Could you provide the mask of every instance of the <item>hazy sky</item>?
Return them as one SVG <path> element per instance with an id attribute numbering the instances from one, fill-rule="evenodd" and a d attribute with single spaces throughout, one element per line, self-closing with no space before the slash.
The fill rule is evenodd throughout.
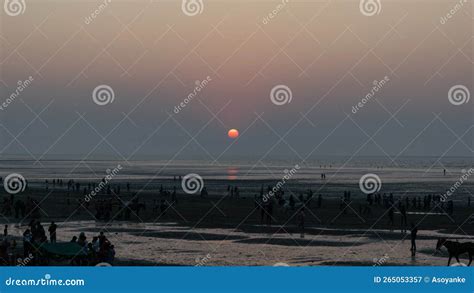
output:
<path id="1" fill-rule="evenodd" d="M 24 14 L 10 16 L 2 9 L 0 35 L 1 103 L 15 92 L 18 81 L 32 77 L 33 81 L 0 113 L 1 154 L 22 154 L 37 159 L 56 154 L 75 154 L 81 156 L 113 155 L 133 159 L 145 155 L 160 155 L 214 159 L 236 156 L 286 156 L 303 158 L 319 155 L 375 155 L 395 157 L 399 155 L 472 156 L 473 142 L 474 100 L 454 106 L 447 97 L 450 87 L 463 84 L 473 93 L 473 15 L 472 0 L 453 10 L 458 1 L 381 1 L 380 12 L 372 16 L 363 15 L 358 1 L 203 1 L 202 12 L 192 17 L 183 12 L 182 1 L 113 1 L 104 5 L 103 1 L 76 1 L 67 5 L 57 1 L 27 1 Z M 113 102 L 102 106 L 93 102 L 93 90 L 100 85 L 109 85 L 115 93 Z M 269 93 L 275 85 L 284 85 L 291 89 L 292 101 L 282 105 L 273 104 Z M 208 79 L 208 83 L 179 111 L 174 110 L 196 87 L 195 81 Z M 360 110 L 353 109 L 372 89 L 374 80 L 382 81 L 386 82 Z M 237 141 L 225 136 L 229 128 L 238 128 L 241 135 Z M 450 19 L 440 21 L 449 13 Z"/>

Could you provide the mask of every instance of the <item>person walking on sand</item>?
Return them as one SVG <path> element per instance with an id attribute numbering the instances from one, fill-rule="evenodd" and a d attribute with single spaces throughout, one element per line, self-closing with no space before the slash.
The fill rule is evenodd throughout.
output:
<path id="1" fill-rule="evenodd" d="M 416 226 L 412 223 L 411 224 L 411 247 L 410 249 L 413 257 L 415 256 L 416 252 L 416 241 L 418 230 Z"/>

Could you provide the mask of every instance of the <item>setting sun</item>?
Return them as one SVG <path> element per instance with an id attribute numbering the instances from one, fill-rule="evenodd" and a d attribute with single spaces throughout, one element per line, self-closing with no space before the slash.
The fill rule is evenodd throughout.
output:
<path id="1" fill-rule="evenodd" d="M 228 137 L 234 139 L 238 137 L 239 135 L 239 131 L 236 129 L 230 129 L 228 132 Z"/>

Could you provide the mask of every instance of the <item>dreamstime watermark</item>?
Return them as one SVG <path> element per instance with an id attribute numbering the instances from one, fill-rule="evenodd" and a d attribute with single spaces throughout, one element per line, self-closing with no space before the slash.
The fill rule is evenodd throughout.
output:
<path id="1" fill-rule="evenodd" d="M 183 191 L 187 193 L 188 194 L 195 194 L 202 191 L 202 190 L 204 186 L 204 182 L 203 178 L 199 175 L 194 173 L 190 173 L 183 177 L 181 183 Z"/>
<path id="2" fill-rule="evenodd" d="M 195 259 L 196 263 L 195 267 L 196 266 L 197 267 L 206 265 L 211 259 L 212 258 L 210 254 L 209 253 L 204 257 L 198 257 Z"/>
<path id="3" fill-rule="evenodd" d="M 459 11 L 465 6 L 463 5 L 469 1 L 466 0 L 459 0 L 446 15 L 440 17 L 440 23 L 443 25 L 448 22 L 449 18 L 450 19 Z"/>
<path id="4" fill-rule="evenodd" d="M 370 91 L 370 92 L 366 94 L 364 98 L 358 103 L 354 106 L 352 108 L 352 113 L 355 114 L 361 109 L 369 102 L 374 98 L 376 93 L 380 91 L 386 84 L 386 83 L 391 80 L 386 75 L 383 79 L 379 81 L 375 80 L 373 82 L 373 86 Z"/>
<path id="5" fill-rule="evenodd" d="M 92 191 L 85 196 L 84 201 L 88 202 L 91 200 L 108 185 L 111 180 L 122 170 L 122 166 L 119 164 L 113 169 L 107 169 L 106 172 L 107 175 L 101 181 Z"/>
<path id="6" fill-rule="evenodd" d="M 373 263 L 374 268 L 376 266 L 381 266 L 383 265 L 388 261 L 389 257 L 387 254 L 385 254 L 380 258 L 375 258 L 373 259 L 374 265 Z"/>
<path id="7" fill-rule="evenodd" d="M 33 254 L 30 253 L 29 255 L 23 258 L 18 258 L 17 261 L 17 266 L 27 266 L 34 258 Z"/>
<path id="8" fill-rule="evenodd" d="M 380 13 L 381 11 L 381 4 L 380 0 L 361 0 L 359 5 L 360 11 L 363 15 L 368 16 L 373 16 Z"/>
<path id="9" fill-rule="evenodd" d="M 291 90 L 288 86 L 280 84 L 275 86 L 271 89 L 270 95 L 270 99 L 272 103 L 278 106 L 279 106 L 290 103 L 292 100 L 293 95 Z"/>
<path id="10" fill-rule="evenodd" d="M 199 81 L 200 80 L 195 81 L 195 86 L 192 92 L 188 94 L 186 98 L 178 105 L 174 107 L 174 113 L 177 114 L 187 106 L 208 84 L 212 80 L 210 76 L 207 76 L 205 80 Z"/>
<path id="11" fill-rule="evenodd" d="M 113 102 L 115 98 L 115 94 L 113 89 L 109 86 L 104 84 L 98 86 L 94 88 L 92 95 L 92 98 L 94 102 L 98 105 L 103 106 Z"/>
<path id="12" fill-rule="evenodd" d="M 0 110 L 5 110 L 10 104 L 14 102 L 17 97 L 28 87 L 29 87 L 32 81 L 34 81 L 34 78 L 31 76 L 29 76 L 28 79 L 27 79 L 23 81 L 19 80 L 17 83 L 17 87 L 14 92 L 10 94 L 10 95 L 0 106 Z"/>
<path id="13" fill-rule="evenodd" d="M 194 16 L 202 13 L 204 8 L 204 5 L 202 0 L 182 0 L 182 10 L 185 15 L 190 16 Z"/>
<path id="14" fill-rule="evenodd" d="M 25 279 L 27 278 L 19 279 L 14 279 L 10 277 L 5 280 L 5 285 L 8 286 L 46 286 L 50 287 L 55 286 L 85 286 L 85 279 L 53 279 L 50 274 L 45 274 L 45 276 L 41 278 L 37 279 Z"/>
<path id="15" fill-rule="evenodd" d="M 267 24 L 280 13 L 283 8 L 288 4 L 289 0 L 281 0 L 281 4 L 280 2 L 269 14 L 264 17 L 263 16 L 262 22 L 265 26 Z"/>
<path id="16" fill-rule="evenodd" d="M 7 15 L 12 16 L 17 16 L 24 13 L 26 9 L 26 5 L 25 0 L 5 0 L 4 5 L 4 10 Z"/>
<path id="17" fill-rule="evenodd" d="M 92 12 L 86 17 L 85 16 L 84 22 L 87 26 L 88 25 L 94 21 L 104 10 L 112 1 L 113 0 L 103 0 L 103 3 L 102 3 Z"/>
<path id="18" fill-rule="evenodd" d="M 25 178 L 20 174 L 16 173 L 12 173 L 5 178 L 3 183 L 5 191 L 10 194 L 16 194 L 24 191 L 26 187 L 27 183 Z"/>
<path id="19" fill-rule="evenodd" d="M 474 174 L 474 168 L 470 168 L 470 169 L 462 173 L 464 174 L 458 179 L 442 196 L 441 194 L 440 200 L 443 202 L 445 202 L 448 198 L 452 196 L 455 191 L 465 182 L 468 178 Z"/>
<path id="20" fill-rule="evenodd" d="M 281 180 L 277 182 L 277 183 L 267 194 L 263 195 L 263 199 L 262 197 L 263 202 L 267 202 L 270 199 L 275 196 L 275 193 L 279 191 L 286 183 L 289 180 L 295 175 L 300 168 L 300 167 L 297 163 L 293 168 L 289 170 L 285 169 L 284 172 L 285 174 Z"/>
<path id="21" fill-rule="evenodd" d="M 380 177 L 378 175 L 371 173 L 369 173 L 362 176 L 359 181 L 359 186 L 361 191 L 366 194 L 372 194 L 380 191 L 382 184 Z"/>
<path id="22" fill-rule="evenodd" d="M 469 102 L 470 98 L 470 92 L 468 88 L 466 86 L 462 85 L 456 85 L 451 87 L 448 93 L 448 99 L 450 103 L 456 106 L 458 106 Z"/>

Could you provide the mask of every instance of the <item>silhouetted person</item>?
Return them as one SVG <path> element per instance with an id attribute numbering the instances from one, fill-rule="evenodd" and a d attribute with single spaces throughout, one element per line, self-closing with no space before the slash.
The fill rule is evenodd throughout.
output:
<path id="1" fill-rule="evenodd" d="M 269 200 L 268 203 L 267 208 L 266 206 L 267 213 L 266 215 L 267 224 L 269 227 L 272 223 L 273 211 L 273 204 L 272 200 Z"/>
<path id="2" fill-rule="evenodd" d="M 177 204 L 176 188 L 176 186 L 173 187 L 173 192 L 171 196 L 171 199 L 173 204 Z"/>
<path id="3" fill-rule="evenodd" d="M 402 204 L 400 207 L 401 225 L 401 233 L 406 233 L 407 225 L 407 215 L 405 206 Z"/>
<path id="4" fill-rule="evenodd" d="M 266 207 L 267 203 L 263 203 L 263 206 L 261 201 L 259 205 L 258 203 L 258 206 L 260 210 L 260 223 L 263 224 L 265 218 L 266 212 Z"/>
<path id="5" fill-rule="evenodd" d="M 416 241 L 418 229 L 417 228 L 412 222 L 411 225 L 411 248 L 412 256 L 415 256 L 416 252 Z"/>
<path id="6" fill-rule="evenodd" d="M 48 230 L 50 234 L 50 242 L 52 243 L 56 243 L 56 232 L 57 226 L 54 222 L 54 220 L 49 227 Z"/>
<path id="7" fill-rule="evenodd" d="M 298 226 L 300 230 L 300 237 L 303 238 L 304 238 L 305 228 L 305 216 L 304 209 L 301 209 L 298 215 Z"/>
<path id="8" fill-rule="evenodd" d="M 166 203 L 164 199 L 161 199 L 160 204 L 160 216 L 165 216 L 166 214 L 167 208 L 168 210 L 168 205 Z"/>
<path id="9" fill-rule="evenodd" d="M 389 223 L 390 227 L 390 231 L 394 230 L 393 229 L 394 219 L 394 211 L 393 206 L 390 206 L 388 211 Z"/>
<path id="10" fill-rule="evenodd" d="M 8 225 L 5 225 L 4 232 L 4 237 L 7 237 L 8 235 Z"/>
<path id="11" fill-rule="evenodd" d="M 30 253 L 32 249 L 31 245 L 32 239 L 32 234 L 29 228 L 23 234 L 23 243 L 24 257 L 27 257 Z"/>
<path id="12" fill-rule="evenodd" d="M 206 187 L 203 187 L 200 194 L 200 197 L 203 198 L 207 197 L 208 194 L 207 189 Z"/>
<path id="13" fill-rule="evenodd" d="M 77 243 L 82 247 L 85 247 L 87 244 L 87 237 L 86 237 L 84 232 L 81 232 L 78 239 Z"/>
<path id="14" fill-rule="evenodd" d="M 290 195 L 289 201 L 289 205 L 292 211 L 293 209 L 294 211 L 295 205 L 295 201 L 293 195 Z"/>
<path id="15" fill-rule="evenodd" d="M 447 212 L 449 215 L 453 215 L 454 209 L 454 204 L 453 200 L 449 200 L 447 206 Z"/>

